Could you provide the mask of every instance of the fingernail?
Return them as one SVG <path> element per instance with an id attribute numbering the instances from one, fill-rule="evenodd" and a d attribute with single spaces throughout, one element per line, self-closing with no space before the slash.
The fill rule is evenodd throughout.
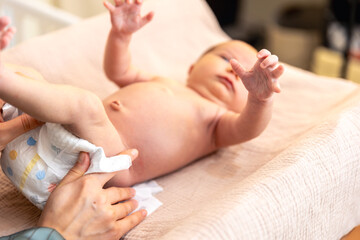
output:
<path id="1" fill-rule="evenodd" d="M 133 198 L 136 194 L 136 190 L 132 188 L 130 188 L 130 194 Z"/>
<path id="2" fill-rule="evenodd" d="M 147 214 L 147 210 L 146 209 L 142 209 L 140 210 L 142 215 L 145 217 Z"/>
<path id="3" fill-rule="evenodd" d="M 80 153 L 80 154 L 78 162 L 80 164 L 84 164 L 86 155 L 84 153 Z"/>
<path id="4" fill-rule="evenodd" d="M 134 205 L 134 209 L 136 209 L 137 208 L 139 203 L 138 202 L 137 200 L 133 199 L 129 200 L 132 201 Z"/>
<path id="5" fill-rule="evenodd" d="M 137 156 L 138 152 L 138 150 L 134 149 L 131 150 L 131 154 L 133 157 Z"/>

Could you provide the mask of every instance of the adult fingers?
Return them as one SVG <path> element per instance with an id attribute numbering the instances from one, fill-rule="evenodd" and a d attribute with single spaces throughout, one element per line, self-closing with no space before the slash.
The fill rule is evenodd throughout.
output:
<path id="1" fill-rule="evenodd" d="M 118 228 L 121 233 L 121 237 L 123 235 L 130 230 L 140 223 L 140 222 L 144 220 L 147 214 L 147 211 L 143 209 L 144 210 L 140 210 L 122 219 L 117 222 Z"/>
<path id="2" fill-rule="evenodd" d="M 115 220 L 120 220 L 126 217 L 127 216 L 138 207 L 138 202 L 134 199 L 133 199 L 120 203 L 110 206 L 113 208 Z"/>
<path id="3" fill-rule="evenodd" d="M 135 149 L 130 149 L 126 150 L 117 155 L 118 159 L 117 161 L 127 161 L 130 156 L 131 161 L 135 161 L 134 160 L 138 155 L 138 151 Z M 92 173 L 94 174 L 98 177 L 97 178 L 103 186 L 107 182 L 113 177 L 121 170 L 118 171 L 106 173 Z M 124 170 L 123 168 L 122 170 Z"/>
<path id="4" fill-rule="evenodd" d="M 136 192 L 135 189 L 131 188 L 130 188 L 111 187 L 104 190 L 107 195 L 108 202 L 112 204 L 114 204 L 122 201 L 127 200 L 135 196 Z"/>
<path id="5" fill-rule="evenodd" d="M 72 182 L 84 175 L 85 173 L 88 169 L 90 165 L 90 158 L 88 153 L 81 152 L 79 155 L 77 163 L 75 165 L 67 174 L 59 184 L 59 186 L 62 185 Z"/>

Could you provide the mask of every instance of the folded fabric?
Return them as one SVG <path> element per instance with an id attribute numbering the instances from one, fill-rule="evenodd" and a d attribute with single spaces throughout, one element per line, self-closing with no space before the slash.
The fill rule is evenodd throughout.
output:
<path id="1" fill-rule="evenodd" d="M 146 209 L 149 216 L 152 213 L 162 205 L 162 202 L 161 202 L 156 198 L 153 195 L 163 191 L 163 188 L 154 180 L 146 182 L 142 183 L 133 186 L 133 187 L 136 191 L 136 195 L 135 195 L 134 199 L 138 201 L 138 206 L 133 212 L 137 211 L 141 209 Z"/>

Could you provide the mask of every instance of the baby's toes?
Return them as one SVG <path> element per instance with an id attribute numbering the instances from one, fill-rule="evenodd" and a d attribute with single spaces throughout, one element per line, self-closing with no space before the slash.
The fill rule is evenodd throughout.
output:
<path id="1" fill-rule="evenodd" d="M 0 50 L 5 49 L 3 48 L 7 47 L 14 35 L 15 31 L 15 29 L 11 27 L 9 28 L 1 35 L 0 40 Z"/>
<path id="2" fill-rule="evenodd" d="M 0 31 L 2 31 L 9 25 L 10 21 L 11 20 L 7 17 L 5 16 L 1 16 L 3 17 L 0 17 Z"/>

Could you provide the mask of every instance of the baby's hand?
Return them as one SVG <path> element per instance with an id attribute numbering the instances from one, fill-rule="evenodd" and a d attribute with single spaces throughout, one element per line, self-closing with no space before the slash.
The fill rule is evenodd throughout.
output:
<path id="1" fill-rule="evenodd" d="M 141 17 L 140 10 L 141 10 L 142 0 L 115 0 L 115 6 L 110 3 L 106 0 L 104 0 L 104 6 L 109 10 L 111 17 L 111 22 L 114 30 L 119 33 L 129 35 L 135 32 L 141 28 L 146 24 L 152 20 L 153 16 L 153 12 L 149 13 L 143 17 Z"/>
<path id="2" fill-rule="evenodd" d="M 254 65 L 252 69 L 248 71 L 244 69 L 242 65 L 237 61 L 233 58 L 230 62 L 233 69 L 241 79 L 244 85 L 249 92 L 249 96 L 250 95 L 261 101 L 265 101 L 271 97 L 274 92 L 279 93 L 280 91 L 280 85 L 277 79 L 284 73 L 284 66 L 278 62 L 278 58 L 276 55 L 272 55 L 268 50 L 264 49 L 259 51 L 257 55 L 258 60 Z"/>

